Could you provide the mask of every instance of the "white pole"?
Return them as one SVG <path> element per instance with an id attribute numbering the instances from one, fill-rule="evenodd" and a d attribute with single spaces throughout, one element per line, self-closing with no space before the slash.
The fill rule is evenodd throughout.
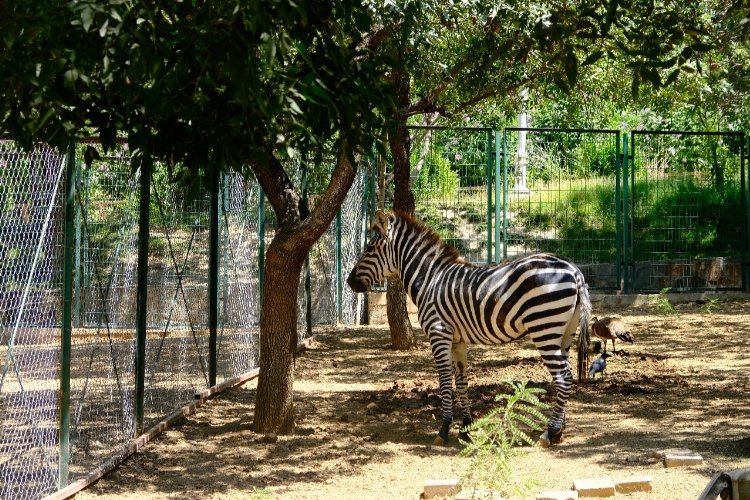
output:
<path id="1" fill-rule="evenodd" d="M 514 192 L 528 193 L 527 182 L 527 166 L 526 143 L 526 131 L 521 130 L 518 134 L 517 155 L 516 160 L 515 183 Z M 527 128 L 527 116 L 526 112 L 527 90 L 524 89 L 520 91 L 521 102 L 520 100 L 520 111 L 518 115 L 518 128 Z"/>

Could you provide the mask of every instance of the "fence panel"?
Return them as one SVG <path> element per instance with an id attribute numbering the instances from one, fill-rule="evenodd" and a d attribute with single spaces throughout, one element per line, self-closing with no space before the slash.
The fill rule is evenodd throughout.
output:
<path id="1" fill-rule="evenodd" d="M 59 451 L 58 447 L 60 370 L 61 280 L 63 228 L 62 221 L 64 154 L 43 145 L 37 145 L 29 152 L 22 152 L 12 141 L 0 141 L 0 274 L 2 281 L 0 292 L 0 498 L 35 498 L 54 491 L 58 485 Z"/>
<path id="2" fill-rule="evenodd" d="M 442 239 L 456 248 L 467 261 L 478 264 L 485 264 L 492 259 L 491 243 L 492 214 L 490 210 L 492 193 L 492 130 L 485 128 L 466 128 L 424 127 L 409 127 L 411 142 L 411 184 L 416 204 L 416 216 L 439 233 Z M 376 182 L 380 206 L 393 207 L 393 162 L 387 157 L 384 165 L 379 166 Z"/>
<path id="3" fill-rule="evenodd" d="M 187 198 L 178 186 L 162 181 L 157 176 L 165 170 L 156 168 L 152 185 L 149 254 L 148 332 L 146 345 L 145 426 L 151 425 L 209 386 L 208 371 L 208 296 L 209 198 L 207 193 L 195 199 Z"/>
<path id="4" fill-rule="evenodd" d="M 632 131 L 631 136 L 632 158 L 628 178 L 630 185 L 628 200 L 630 217 L 628 285 L 635 291 L 654 291 L 670 287 L 673 291 L 745 289 L 742 265 L 746 260 L 745 235 L 746 231 L 745 186 L 744 160 L 742 153 L 745 135 L 737 133 Z"/>
<path id="5" fill-rule="evenodd" d="M 499 174 L 496 205 L 496 260 L 515 257 L 539 251 L 555 253 L 573 260 L 582 270 L 590 287 L 594 289 L 620 289 L 619 181 L 620 169 L 619 146 L 619 132 L 607 130 L 579 130 L 506 128 L 503 135 L 502 165 L 496 166 Z"/>
<path id="6" fill-rule="evenodd" d="M 220 322 L 217 343 L 218 382 L 238 376 L 257 366 L 259 355 L 259 320 L 260 316 L 259 289 L 258 201 L 260 193 L 257 183 L 251 180 L 247 181 L 235 173 L 224 177 L 220 207 L 221 234 L 220 263 L 220 301 L 219 316 Z"/>
<path id="7" fill-rule="evenodd" d="M 122 146 L 106 156 L 97 143 L 85 146 L 98 149 L 102 159 L 91 166 L 78 163 L 75 222 L 76 227 L 73 302 L 73 325 L 71 357 L 71 373 L 70 478 L 75 479 L 101 465 L 111 457 L 112 450 L 124 446 L 134 435 L 134 388 L 136 265 L 136 252 L 138 229 L 138 173 L 132 174 L 129 155 Z"/>
<path id="8" fill-rule="evenodd" d="M 334 325 L 338 323 L 353 324 L 361 317 L 364 305 L 361 297 L 351 291 L 343 282 L 361 253 L 366 225 L 365 199 L 368 174 L 368 165 L 363 164 L 357 170 L 356 177 L 338 214 L 324 234 L 313 246 L 309 254 L 310 285 L 312 325 Z M 309 182 L 308 187 L 309 210 L 313 210 L 319 197 L 327 186 L 334 167 L 333 160 L 325 160 L 317 165 L 310 161 L 307 165 Z M 304 278 L 300 286 L 300 295 L 304 292 Z M 301 318 L 304 318 L 305 310 L 301 303 Z"/>

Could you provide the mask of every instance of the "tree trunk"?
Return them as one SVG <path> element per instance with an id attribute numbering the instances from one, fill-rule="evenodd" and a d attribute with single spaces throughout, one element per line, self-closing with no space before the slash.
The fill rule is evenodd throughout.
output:
<path id="1" fill-rule="evenodd" d="M 254 427 L 255 431 L 264 433 L 271 432 L 281 433 L 290 432 L 294 426 L 293 397 L 294 365 L 294 356 L 297 345 L 297 296 L 304 256 L 306 251 L 299 252 L 301 255 L 291 254 L 275 239 L 269 246 L 266 256 L 261 313 L 260 357 L 259 364 L 260 370 L 255 410 Z"/>
<path id="2" fill-rule="evenodd" d="M 254 418 L 254 431 L 262 433 L 292 431 L 294 426 L 293 396 L 294 360 L 297 344 L 297 294 L 305 257 L 313 245 L 331 224 L 354 180 L 355 173 L 351 159 L 359 156 L 352 155 L 344 145 L 339 153 L 337 164 L 327 188 L 317 201 L 315 208 L 309 212 L 306 206 L 300 213 L 300 198 L 278 159 L 271 155 L 267 163 L 253 165 L 253 170 L 275 212 L 278 222 L 278 229 L 266 253 L 262 300 L 261 307 L 259 377 Z"/>
<path id="3" fill-rule="evenodd" d="M 406 117 L 400 117 L 400 124 L 389 136 L 389 147 L 394 161 L 394 209 L 408 213 L 413 215 L 415 208 L 415 201 L 410 186 L 411 167 L 410 162 L 410 141 L 409 132 L 406 125 Z M 415 335 L 408 317 L 405 291 L 399 280 L 389 279 L 387 285 L 387 311 L 392 343 L 393 348 L 397 350 L 407 350 L 413 348 L 416 344 Z M 399 105 L 403 108 L 408 105 L 410 88 L 408 76 L 397 72 L 393 77 L 399 89 Z"/>
<path id="4" fill-rule="evenodd" d="M 386 293 L 387 305 L 387 313 L 392 343 L 393 350 L 409 350 L 416 346 L 416 340 L 411 323 L 409 319 L 407 305 L 407 298 L 402 283 L 398 277 L 392 277 L 387 279 L 387 289 Z"/>

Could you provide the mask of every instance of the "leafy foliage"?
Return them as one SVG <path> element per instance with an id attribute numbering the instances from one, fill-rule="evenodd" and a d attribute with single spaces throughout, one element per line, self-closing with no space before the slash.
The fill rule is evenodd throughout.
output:
<path id="1" fill-rule="evenodd" d="M 520 482 L 518 471 L 513 470 L 512 459 L 517 453 L 516 447 L 523 444 L 533 446 L 537 443 L 528 435 L 528 431 L 542 431 L 549 420 L 542 411 L 550 407 L 538 398 L 545 393 L 544 389 L 527 387 L 527 381 L 504 381 L 514 391 L 509 394 L 498 394 L 494 400 L 505 404 L 494 408 L 463 430 L 471 433 L 471 440 L 460 453 L 461 456 L 471 456 L 472 460 L 467 472 L 462 481 L 466 485 L 471 486 L 474 491 L 480 490 L 499 491 L 506 493 L 512 488 L 517 493 L 522 495 L 530 493 L 530 481 Z"/>
<path id="2" fill-rule="evenodd" d="M 451 168 L 451 164 L 446 158 L 441 155 L 433 155 L 430 162 L 421 169 L 413 186 L 418 200 L 423 198 L 424 200 L 437 198 L 442 199 L 456 195 L 460 186 L 460 175 Z"/>
<path id="3" fill-rule="evenodd" d="M 720 309 L 721 307 L 720 301 L 721 299 L 717 297 L 707 298 L 705 302 L 701 304 L 700 309 L 701 313 L 706 314 L 711 314 L 716 311 Z"/>
<path id="4" fill-rule="evenodd" d="M 248 3 L 140 2 L 90 0 L 40 6 L 35 2 L 7 2 L 0 5 L 0 37 L 4 50 L 0 51 L 0 124 L 25 146 L 37 139 L 63 146 L 72 139 L 96 132 L 108 147 L 113 145 L 115 136 L 126 133 L 132 152 L 148 151 L 159 159 L 196 168 L 241 167 L 255 161 L 267 161 L 268 155 L 291 156 L 301 150 L 335 148 L 343 142 L 367 148 L 385 124 L 385 115 L 377 110 L 389 102 L 389 91 L 382 81 L 383 60 L 366 56 L 361 39 L 373 22 L 367 10 L 354 1 L 298 2 L 278 0 L 260 0 Z"/>
<path id="5" fill-rule="evenodd" d="M 652 306 L 659 314 L 665 315 L 672 315 L 677 314 L 677 310 L 671 302 L 667 294 L 671 291 L 671 287 L 665 287 L 660 290 L 657 296 L 650 297 L 650 299 Z"/>

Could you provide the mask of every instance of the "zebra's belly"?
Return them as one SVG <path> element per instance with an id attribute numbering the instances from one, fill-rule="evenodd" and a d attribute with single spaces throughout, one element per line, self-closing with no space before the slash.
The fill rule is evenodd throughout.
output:
<path id="1" fill-rule="evenodd" d="M 452 325 L 454 333 L 453 336 L 453 342 L 456 343 L 462 342 L 475 345 L 492 345 L 503 344 L 511 342 L 527 335 L 527 331 L 516 331 L 510 336 L 505 332 L 500 332 L 499 330 L 487 328 L 468 328 L 464 325 Z"/>

